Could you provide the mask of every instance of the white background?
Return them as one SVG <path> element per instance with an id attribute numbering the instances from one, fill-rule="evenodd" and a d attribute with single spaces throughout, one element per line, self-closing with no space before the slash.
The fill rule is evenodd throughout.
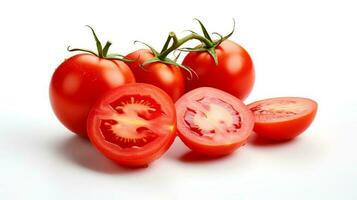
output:
<path id="1" fill-rule="evenodd" d="M 276 1 L 218 1 L 214 2 L 184 1 L 78 1 L 34 1 L 1 1 L 0 6 L 0 117 L 0 199 L 149 199 L 345 199 L 357 199 L 357 97 L 356 92 L 357 76 L 357 7 L 353 1 Z M 147 168 L 133 170 L 122 168 L 109 161 L 96 151 L 87 141 L 73 135 L 60 124 L 53 114 L 49 104 L 48 89 L 51 74 L 64 59 L 72 55 L 66 51 L 67 45 L 96 49 L 91 35 L 85 24 L 93 25 L 102 41 L 110 39 L 114 42 L 112 50 L 125 54 L 143 46 L 133 44 L 133 40 L 142 40 L 160 49 L 169 31 L 176 31 L 180 37 L 186 34 L 181 30 L 190 29 L 200 30 L 193 17 L 200 18 L 211 32 L 229 33 L 234 17 L 237 22 L 236 32 L 231 38 L 246 48 L 253 58 L 256 69 L 256 84 L 247 102 L 275 96 L 301 96 L 315 99 L 319 104 L 319 111 L 313 124 L 301 137 L 289 142 L 278 144 L 263 144 L 253 140 L 230 156 L 215 160 L 195 158 L 178 139 L 166 154 Z"/>

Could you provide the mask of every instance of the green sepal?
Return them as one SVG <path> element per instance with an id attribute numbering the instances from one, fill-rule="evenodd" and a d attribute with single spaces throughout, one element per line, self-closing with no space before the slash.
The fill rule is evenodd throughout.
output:
<path id="1" fill-rule="evenodd" d="M 92 54 L 98 57 L 110 60 L 119 60 L 125 62 L 134 62 L 137 60 L 132 60 L 128 59 L 123 56 L 119 54 L 108 54 L 110 46 L 112 45 L 112 43 L 111 41 L 107 41 L 103 49 L 102 46 L 102 45 L 97 36 L 94 30 L 91 26 L 87 25 L 86 25 L 91 31 L 95 40 L 97 48 L 98 53 L 95 53 L 94 51 L 86 49 L 78 48 L 73 48 L 72 50 L 70 46 L 67 47 L 67 50 L 71 52 L 76 51 L 80 51 Z"/>
<path id="2" fill-rule="evenodd" d="M 223 40 L 224 36 L 223 36 L 220 34 L 216 32 L 211 33 L 214 35 L 217 35 L 221 38 L 218 40 Z"/>
<path id="3" fill-rule="evenodd" d="M 176 62 L 181 54 L 181 52 L 176 56 L 175 57 L 173 61 L 165 56 L 162 56 L 163 52 L 164 52 L 168 49 L 169 43 L 170 45 L 171 40 L 173 40 L 173 44 L 171 45 L 176 45 L 178 41 L 178 40 L 174 32 L 170 32 L 168 37 L 162 49 L 161 53 L 160 53 L 154 49 L 154 48 L 144 42 L 138 41 L 133 42 L 136 43 L 138 42 L 146 46 L 151 50 L 154 55 L 154 57 L 150 59 L 147 60 L 138 66 L 144 70 L 145 70 L 145 66 L 152 63 L 157 63 L 155 62 L 171 65 L 176 66 L 181 68 L 187 71 L 190 75 L 190 79 L 191 79 L 193 75 L 191 74 L 197 74 L 191 69 L 190 68 Z"/>
<path id="4" fill-rule="evenodd" d="M 216 32 L 211 33 L 214 35 L 217 35 L 221 38 L 216 41 L 212 41 L 212 40 L 203 24 L 200 20 L 196 19 L 195 20 L 199 22 L 200 25 L 205 38 L 209 40 L 213 43 L 213 46 L 208 46 L 203 44 L 197 47 L 193 48 L 182 48 L 178 49 L 181 51 L 188 52 L 208 52 L 212 57 L 213 58 L 216 65 L 217 67 L 218 63 L 218 60 L 217 55 L 215 51 L 215 48 L 220 45 L 223 41 L 227 39 L 234 33 L 235 27 L 235 21 L 233 18 L 233 28 L 231 32 L 225 36 L 222 35 Z M 196 34 L 196 33 L 190 30 L 186 30 L 189 31 L 192 33 Z"/>
<path id="5" fill-rule="evenodd" d="M 194 31 L 190 30 L 184 30 L 184 32 L 189 32 L 193 34 L 197 34 L 197 35 L 199 34 Z"/>
<path id="6" fill-rule="evenodd" d="M 203 24 L 199 19 L 195 18 L 193 19 L 195 20 L 199 23 L 203 33 L 206 38 L 212 42 L 212 40 L 208 32 Z"/>
<path id="7" fill-rule="evenodd" d="M 141 68 L 145 68 L 145 66 L 152 63 L 159 62 L 161 61 L 159 58 L 155 57 L 152 58 L 147 60 L 140 65 Z"/>
<path id="8" fill-rule="evenodd" d="M 196 48 L 182 48 L 178 49 L 179 51 L 188 52 L 202 52 L 207 51 L 207 48 L 202 47 L 198 47 Z"/>
<path id="9" fill-rule="evenodd" d="M 207 48 L 207 52 L 211 55 L 214 60 L 216 66 L 218 66 L 218 60 L 217 55 L 215 51 L 215 47 L 213 47 L 208 49 Z"/>
<path id="10" fill-rule="evenodd" d="M 181 54 L 181 51 L 179 51 L 178 55 L 176 55 L 173 61 L 176 62 L 177 62 L 177 61 Z M 176 51 L 174 51 L 173 53 L 174 55 Z"/>
<path id="11" fill-rule="evenodd" d="M 134 44 L 139 43 L 140 43 L 146 46 L 151 50 L 155 57 L 158 57 L 159 56 L 159 52 L 154 49 L 154 48 L 147 44 L 143 42 L 139 41 L 135 40 L 137 41 L 134 41 Z"/>
<path id="12" fill-rule="evenodd" d="M 216 46 L 209 48 L 204 47 L 190 48 L 182 48 L 178 49 L 179 51 L 188 52 L 207 52 L 211 55 L 214 60 L 216 67 L 218 64 L 218 60 L 217 55 L 215 51 Z"/>
<path id="13" fill-rule="evenodd" d="M 161 60 L 157 61 L 159 62 L 170 65 L 176 66 L 181 68 L 185 70 L 189 73 L 189 80 L 191 80 L 193 76 L 194 73 L 197 78 L 198 76 L 195 71 L 188 67 L 184 65 L 180 64 L 175 61 L 168 58 L 163 59 L 165 60 Z"/>
<path id="14" fill-rule="evenodd" d="M 78 51 L 86 52 L 92 54 L 96 56 L 98 56 L 96 53 L 90 50 L 86 49 L 75 48 L 71 49 L 70 45 L 69 47 L 68 45 L 67 50 L 71 52 Z"/>
<path id="15" fill-rule="evenodd" d="M 152 58 L 147 60 L 140 65 L 138 66 L 144 70 L 145 70 L 145 66 L 156 62 L 171 65 L 176 66 L 181 68 L 185 70 L 189 73 L 190 76 L 189 79 L 192 79 L 194 73 L 197 77 L 197 74 L 190 68 L 181 64 L 177 63 L 177 60 L 180 55 L 181 54 L 177 55 L 175 59 L 174 60 L 168 59 L 170 58 L 166 58 L 162 60 L 158 59 L 160 58 L 154 57 Z"/>
<path id="16" fill-rule="evenodd" d="M 120 54 L 109 54 L 104 58 L 111 60 L 119 60 L 125 62 L 135 62 L 140 58 L 137 58 L 133 60 L 125 58 L 126 57 Z"/>
<path id="17" fill-rule="evenodd" d="M 98 55 L 101 59 L 103 56 L 103 50 L 102 45 L 97 36 L 94 30 L 91 26 L 87 25 L 85 25 L 91 29 L 94 39 L 95 39 L 98 53 Z"/>
<path id="18" fill-rule="evenodd" d="M 235 21 L 233 18 L 233 27 L 232 31 L 228 34 L 226 36 L 222 37 L 223 36 L 215 32 L 211 34 L 216 34 L 220 36 L 222 38 L 215 43 L 215 47 L 219 45 L 224 41 L 228 39 L 234 32 L 235 28 Z"/>

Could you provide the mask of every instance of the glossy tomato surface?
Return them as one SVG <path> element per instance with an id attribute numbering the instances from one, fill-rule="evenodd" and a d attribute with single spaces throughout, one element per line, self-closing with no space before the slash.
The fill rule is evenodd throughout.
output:
<path id="1" fill-rule="evenodd" d="M 237 98 L 223 91 L 214 88 L 204 87 L 200 87 L 185 94 L 176 102 L 177 118 L 177 124 L 180 137 L 185 144 L 195 152 L 212 156 L 219 156 L 228 154 L 245 144 L 252 131 L 254 123 L 254 118 L 250 110 Z"/>
<path id="2" fill-rule="evenodd" d="M 88 118 L 88 135 L 91 141 L 98 150 L 110 159 L 122 165 L 131 166 L 145 166 L 165 153 L 173 142 L 176 135 L 176 115 L 174 105 L 170 97 L 164 91 L 157 87 L 152 85 L 141 83 L 135 83 L 119 87 L 109 92 L 98 101 L 91 111 Z"/>
<path id="3" fill-rule="evenodd" d="M 254 130 L 258 135 L 268 139 L 277 140 L 286 140 L 291 139 L 297 136 L 306 130 L 310 125 L 314 119 L 317 111 L 318 106 L 316 102 L 310 99 L 298 97 L 281 97 L 275 98 L 267 99 L 255 102 L 248 105 L 248 106 L 255 116 L 255 123 Z"/>
<path id="4" fill-rule="evenodd" d="M 50 100 L 54 112 L 63 125 L 75 133 L 86 137 L 86 122 L 89 111 L 91 107 L 102 94 L 112 89 L 125 84 L 135 82 L 135 79 L 129 67 L 123 62 L 115 60 L 109 60 L 88 54 L 79 54 L 65 60 L 55 71 L 50 82 Z"/>
<path id="5" fill-rule="evenodd" d="M 146 65 L 142 68 L 140 65 L 146 61 L 154 57 L 153 53 L 149 50 L 145 49 L 140 49 L 126 56 L 128 59 L 137 60 L 136 62 L 129 62 L 127 63 L 133 72 L 135 76 L 137 82 L 146 83 L 152 84 L 162 89 L 175 101 L 184 93 L 184 78 L 182 74 L 180 69 L 176 66 L 161 63 L 157 62 Z"/>
<path id="6" fill-rule="evenodd" d="M 186 90 L 188 91 L 200 87 L 213 87 L 227 92 L 242 100 L 244 100 L 250 93 L 253 87 L 255 78 L 255 74 L 252 60 L 247 51 L 233 41 L 225 40 L 215 49 L 218 60 L 218 65 L 216 65 L 211 55 L 206 52 L 190 52 L 184 59 L 182 64 L 189 67 L 199 75 L 190 80 L 186 80 Z"/>

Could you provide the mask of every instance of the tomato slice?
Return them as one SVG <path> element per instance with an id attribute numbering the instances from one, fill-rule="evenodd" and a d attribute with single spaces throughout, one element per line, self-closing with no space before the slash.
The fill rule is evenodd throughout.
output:
<path id="1" fill-rule="evenodd" d="M 169 96 L 161 89 L 152 85 L 141 83 L 134 83 L 125 85 L 112 90 L 101 98 L 92 109 L 89 114 L 87 126 L 89 138 L 96 148 L 108 158 L 120 164 L 130 166 L 141 166 L 146 165 L 158 158 L 168 149 L 173 142 L 176 135 L 176 115 L 173 102 Z"/>
<path id="2" fill-rule="evenodd" d="M 199 153 L 214 156 L 219 156 L 229 154 L 241 146 L 246 143 L 247 139 L 252 131 L 254 123 L 254 118 L 249 109 L 245 106 L 241 100 L 223 91 L 214 88 L 206 87 L 202 87 L 193 90 L 183 95 L 175 104 L 177 113 L 177 127 L 179 132 L 179 136 L 186 145 L 191 149 Z"/>
<path id="3" fill-rule="evenodd" d="M 255 123 L 254 130 L 258 135 L 268 139 L 277 140 L 286 140 L 294 138 L 300 134 L 309 127 L 313 120 L 316 114 L 317 110 L 317 103 L 311 99 L 298 97 L 281 97 L 277 98 L 272 98 L 259 101 L 247 105 L 254 114 L 255 118 Z"/>

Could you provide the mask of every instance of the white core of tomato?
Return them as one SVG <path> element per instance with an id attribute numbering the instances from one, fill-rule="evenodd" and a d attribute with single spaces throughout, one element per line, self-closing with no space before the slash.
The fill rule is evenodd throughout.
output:
<path id="1" fill-rule="evenodd" d="M 209 108 L 207 111 L 199 112 L 195 115 L 193 120 L 194 124 L 198 125 L 202 130 L 220 130 L 223 125 L 225 126 L 233 124 L 233 117 L 232 117 L 230 112 L 221 106 L 220 106 L 216 104 L 211 104 L 210 103 Z"/>
<path id="2" fill-rule="evenodd" d="M 111 118 L 116 121 L 117 121 L 117 123 L 111 126 L 111 131 L 112 129 L 113 133 L 119 136 L 126 138 L 140 138 L 140 135 L 137 134 L 137 128 L 143 127 L 147 127 L 150 123 L 148 121 L 138 116 L 139 111 L 140 112 L 147 112 L 151 109 L 152 109 L 150 106 L 142 104 L 134 103 L 132 104 L 126 104 L 122 106 L 118 106 L 119 108 L 123 110 L 124 114 L 120 114 L 114 113 Z"/>

